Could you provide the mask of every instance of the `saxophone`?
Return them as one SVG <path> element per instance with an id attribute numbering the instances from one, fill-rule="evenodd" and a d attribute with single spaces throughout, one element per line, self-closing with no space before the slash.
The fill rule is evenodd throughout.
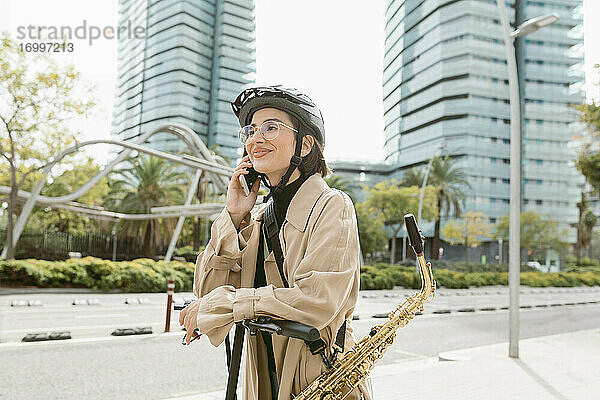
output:
<path id="1" fill-rule="evenodd" d="M 424 303 L 433 299 L 436 284 L 431 272 L 431 264 L 425 262 L 423 251 L 423 239 L 417 227 L 414 215 L 408 213 L 404 218 L 408 233 L 410 244 L 416 255 L 419 264 L 422 285 L 419 292 L 408 298 L 388 315 L 388 320 L 383 324 L 373 327 L 368 335 L 355 344 L 353 348 L 343 354 L 334 364 L 331 368 L 320 376 L 300 393 L 294 400 L 342 400 L 367 377 L 378 359 L 382 358 L 385 351 L 393 343 L 397 330 L 408 324 L 414 317 L 416 313 L 422 311 Z"/>

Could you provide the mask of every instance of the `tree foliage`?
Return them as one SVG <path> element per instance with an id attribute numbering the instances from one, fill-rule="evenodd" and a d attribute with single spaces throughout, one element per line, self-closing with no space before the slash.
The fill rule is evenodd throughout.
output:
<path id="1" fill-rule="evenodd" d="M 469 211 L 458 220 L 451 221 L 444 226 L 441 231 L 444 238 L 452 244 L 461 244 L 465 246 L 466 256 L 466 262 L 469 263 L 469 258 L 468 253 L 469 247 L 476 247 L 480 245 L 483 240 L 491 236 L 492 225 L 488 223 L 488 218 L 481 212 Z"/>
<path id="2" fill-rule="evenodd" d="M 374 187 L 367 189 L 368 193 L 366 203 L 369 208 L 374 212 L 381 215 L 386 225 L 388 225 L 392 231 L 392 244 L 391 263 L 393 264 L 395 260 L 395 239 L 403 225 L 404 221 L 404 215 L 410 213 L 416 214 L 418 209 L 421 190 L 418 186 L 406 187 L 400 187 L 396 181 L 392 180 L 391 182 L 385 181 L 377 183 Z M 422 219 L 430 220 L 437 217 L 438 212 L 436 206 L 435 190 L 431 187 L 426 187 L 422 212 Z"/>
<path id="3" fill-rule="evenodd" d="M 62 209 L 41 206 L 34 208 L 29 225 L 40 229 L 64 232 L 76 235 L 84 235 L 89 232 L 107 229 L 106 223 L 74 212 Z M 100 166 L 90 157 L 83 162 L 75 162 L 68 169 L 64 171 L 42 190 L 41 194 L 50 197 L 64 196 L 75 191 L 84 184 L 92 177 L 100 172 Z M 108 179 L 104 177 L 99 182 L 78 198 L 76 202 L 92 206 L 101 206 L 104 197 L 108 196 Z"/>
<path id="4" fill-rule="evenodd" d="M 563 239 L 566 235 L 565 231 L 560 230 L 556 221 L 544 218 L 540 215 L 533 211 L 526 211 L 521 213 L 520 220 L 520 248 L 530 250 L 534 256 L 543 256 L 542 252 L 548 249 L 561 250 L 565 249 L 567 244 Z M 509 236 L 510 219 L 508 215 L 501 217 L 496 227 L 495 237 L 507 240 Z"/>
<path id="5" fill-rule="evenodd" d="M 355 199 L 353 191 L 349 182 L 340 175 L 332 174 L 324 179 L 329 186 L 340 190 L 346 193 L 352 200 L 355 204 Z"/>
<path id="6" fill-rule="evenodd" d="M 417 166 L 408 169 L 405 171 L 400 184 L 402 186 L 408 187 L 411 186 L 416 186 L 420 187 L 422 186 L 425 174 L 425 170 L 422 166 Z"/>
<path id="7" fill-rule="evenodd" d="M 360 245 L 363 255 L 367 254 L 371 254 L 376 251 L 383 250 L 386 245 L 386 240 L 383 216 L 375 213 L 369 208 L 366 202 L 365 202 L 355 204 L 355 208 L 357 217 Z"/>
<path id="8" fill-rule="evenodd" d="M 435 189 L 437 204 L 438 214 L 435 221 L 434 232 L 431 254 L 434 259 L 439 259 L 441 215 L 444 214 L 447 216 L 453 211 L 455 217 L 460 216 L 465 197 L 465 190 L 470 187 L 463 169 L 456 165 L 458 160 L 447 155 L 442 157 L 435 157 L 432 162 L 428 185 L 432 185 Z"/>
<path id="9" fill-rule="evenodd" d="M 9 259 L 15 257 L 12 243 L 15 213 L 17 209 L 18 191 L 27 182 L 31 183 L 32 174 L 39 173 L 55 154 L 75 143 L 79 132 L 70 131 L 67 124 L 71 119 L 87 114 L 95 104 L 91 86 L 83 86 L 79 74 L 72 65 L 64 67 L 59 66 L 45 53 L 40 53 L 30 56 L 20 51 L 16 43 L 5 34 L 0 39 L 0 158 L 3 170 L 8 172 L 10 192 L 8 197 L 7 224 L 7 255 Z"/>
<path id="10" fill-rule="evenodd" d="M 184 193 L 183 188 L 188 182 L 188 176 L 176 167 L 176 165 L 158 157 L 143 155 L 133 158 L 129 158 L 125 167 L 111 172 L 109 182 L 110 190 L 104 204 L 107 208 L 130 214 L 150 214 L 153 207 L 183 204 L 184 200 Z M 125 236 L 130 235 L 142 237 L 143 248 L 142 252 L 145 257 L 152 258 L 154 249 L 156 243 L 165 243 L 172 235 L 175 223 L 174 219 L 165 220 L 161 219 L 144 219 L 142 220 L 123 220 L 120 224 L 120 235 Z"/>
<path id="11" fill-rule="evenodd" d="M 593 188 L 596 193 L 600 193 L 600 151 L 593 148 L 589 142 L 582 146 L 580 150 L 576 161 L 576 165 L 579 171 L 585 176 L 587 181 Z M 579 112 L 580 121 L 584 123 L 592 137 L 600 138 L 600 103 L 593 102 L 590 104 L 582 104 L 575 107 Z"/>

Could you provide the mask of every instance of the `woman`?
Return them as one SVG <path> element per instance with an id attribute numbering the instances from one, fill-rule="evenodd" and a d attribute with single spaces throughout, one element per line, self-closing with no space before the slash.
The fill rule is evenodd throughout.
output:
<path id="1" fill-rule="evenodd" d="M 228 189 L 226 207 L 212 225 L 210 242 L 196 260 L 194 292 L 199 298 L 182 311 L 179 320 L 190 336 L 196 327 L 216 346 L 222 342 L 234 323 L 263 316 L 300 322 L 317 328 L 326 344 L 325 357 L 312 353 L 302 340 L 275 335 L 271 338 L 259 335 L 247 337 L 246 354 L 245 400 L 271 399 L 270 371 L 276 374 L 279 383 L 278 400 L 288 400 L 328 369 L 324 362 L 333 358 L 333 346 L 339 329 L 346 323 L 344 350 L 349 350 L 355 343 L 350 323 L 358 295 L 360 273 L 358 232 L 354 207 L 349 197 L 339 190 L 330 188 L 323 179 L 330 171 L 323 157 L 324 129 L 321 113 L 310 99 L 296 90 L 273 86 L 250 88 L 239 94 L 232 107 L 242 127 L 240 137 L 247 153 L 235 169 Z M 274 253 L 266 251 L 261 225 L 265 204 L 252 210 L 256 202 L 260 179 L 255 180 L 247 197 L 238 178 L 248 173 L 250 166 L 262 175 L 273 199 L 280 240 L 284 258 L 282 276 L 278 269 Z M 364 382 L 346 398 L 351 399 L 370 399 Z M 274 358 L 275 366 L 269 366 L 269 354 Z"/>

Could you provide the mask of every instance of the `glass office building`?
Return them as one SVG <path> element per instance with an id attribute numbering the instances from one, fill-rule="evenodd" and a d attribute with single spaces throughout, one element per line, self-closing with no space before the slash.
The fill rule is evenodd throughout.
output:
<path id="1" fill-rule="evenodd" d="M 497 5 L 494 0 L 428 0 L 422 1 L 392 0 L 387 3 L 386 16 L 383 88 L 385 131 L 385 161 L 396 166 L 392 174 L 401 174 L 404 169 L 424 164 L 437 153 L 448 154 L 459 159 L 458 165 L 464 169 L 472 186 L 468 193 L 464 209 L 483 212 L 493 224 L 509 212 L 510 184 L 510 108 L 505 49 Z M 522 118 L 523 154 L 523 209 L 550 216 L 570 230 L 569 241 L 575 241 L 575 230 L 568 225 L 578 220 L 577 204 L 582 178 L 573 165 L 574 153 L 569 143 L 579 128 L 575 111 L 569 105 L 583 102 L 583 29 L 582 0 L 560 0 L 518 1 L 516 13 L 514 0 L 507 2 L 507 14 L 513 24 L 517 14 L 519 23 L 533 17 L 554 13 L 560 17 L 558 22 L 519 39 L 518 50 L 523 108 Z"/>
<path id="2" fill-rule="evenodd" d="M 242 89 L 255 81 L 255 40 L 254 1 L 249 0 L 121 0 L 119 4 L 119 26 L 145 27 L 144 38 L 119 38 L 117 84 L 112 127 L 113 136 L 120 140 L 130 140 L 163 124 L 180 123 L 194 130 L 208 146 L 217 145 L 218 152 L 234 161 L 239 155 L 240 144 L 237 134 L 239 126 L 229 104 Z M 182 150 L 184 145 L 172 135 L 153 135 L 151 145 L 155 148 L 167 151 Z"/>

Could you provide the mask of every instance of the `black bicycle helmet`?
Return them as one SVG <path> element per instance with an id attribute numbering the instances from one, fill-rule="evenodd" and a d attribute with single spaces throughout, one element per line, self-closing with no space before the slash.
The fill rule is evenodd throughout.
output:
<path id="1" fill-rule="evenodd" d="M 232 109 L 242 127 L 250 124 L 254 113 L 263 108 L 272 107 L 284 111 L 293 116 L 299 121 L 300 125 L 297 129 L 295 153 L 290 160 L 290 166 L 275 188 L 267 184 L 263 176 L 263 182 L 271 189 L 269 195 L 265 197 L 264 202 L 273 194 L 284 188 L 295 168 L 299 166 L 302 160 L 300 156 L 303 135 L 312 135 L 324 149 L 325 141 L 324 122 L 321 112 L 314 102 L 306 95 L 293 88 L 285 88 L 280 85 L 270 86 L 254 87 L 243 90 L 231 104 Z"/>

